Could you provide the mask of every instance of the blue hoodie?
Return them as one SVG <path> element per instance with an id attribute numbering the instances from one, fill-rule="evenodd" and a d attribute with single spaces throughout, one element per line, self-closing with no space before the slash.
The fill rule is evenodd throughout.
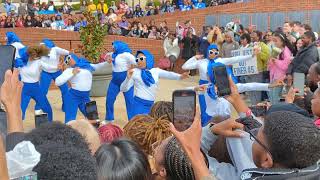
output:
<path id="1" fill-rule="evenodd" d="M 92 72 L 96 70 L 95 69 L 88 60 L 83 57 L 79 57 L 74 54 L 70 54 L 70 55 L 72 58 L 76 63 L 74 67 L 79 67 L 79 68 L 88 70 Z M 66 55 L 65 58 L 67 57 Z"/>
<path id="2" fill-rule="evenodd" d="M 23 47 L 25 48 L 20 49 L 18 53 L 19 53 L 20 57 L 21 58 L 16 59 L 15 62 L 15 67 L 17 68 L 21 68 L 27 65 L 29 58 L 29 56 L 27 52 L 28 47 Z"/>
<path id="3" fill-rule="evenodd" d="M 17 42 L 21 42 L 20 38 L 13 32 L 8 32 L 6 33 L 7 41 L 7 45 L 11 45 L 13 43 Z"/>
<path id="4" fill-rule="evenodd" d="M 129 47 L 128 44 L 125 43 L 121 41 L 115 41 L 111 44 L 113 44 L 114 50 L 113 55 L 112 53 L 113 65 L 115 65 L 115 60 L 118 55 L 126 52 L 131 53 L 132 53 L 132 51 Z"/>
<path id="5" fill-rule="evenodd" d="M 50 49 L 54 47 L 55 47 L 55 45 L 53 41 L 49 39 L 46 38 L 42 40 L 42 43 L 44 43 L 46 47 Z"/>
<path id="6" fill-rule="evenodd" d="M 146 58 L 146 67 L 145 69 L 141 69 L 141 77 L 144 83 L 149 87 L 153 84 L 155 84 L 155 81 L 150 71 L 148 71 L 154 67 L 154 56 L 147 50 L 141 50 L 136 52 L 136 57 L 138 57 L 138 54 L 142 53 Z"/>

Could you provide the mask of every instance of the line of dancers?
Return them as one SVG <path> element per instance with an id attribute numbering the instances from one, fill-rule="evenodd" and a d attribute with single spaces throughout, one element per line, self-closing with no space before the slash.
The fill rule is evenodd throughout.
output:
<path id="1" fill-rule="evenodd" d="M 21 80 L 24 84 L 22 95 L 21 107 L 24 119 L 26 110 L 31 99 L 35 100 L 36 104 L 35 109 L 35 114 L 40 113 L 40 110 L 48 114 L 49 121 L 53 120 L 52 109 L 46 95 L 52 81 L 60 88 L 62 100 L 62 111 L 65 112 L 65 123 L 76 119 L 78 108 L 86 117 L 85 104 L 90 102 L 90 93 L 92 86 L 92 73 L 97 70 L 112 67 L 112 78 L 107 90 L 106 105 L 106 115 L 105 120 L 110 122 L 114 121 L 114 104 L 119 93 L 122 92 L 125 98 L 127 114 L 129 120 L 133 117 L 139 114 L 148 114 L 156 98 L 156 95 L 159 89 L 159 79 L 183 80 L 189 77 L 188 72 L 181 74 L 167 71 L 154 67 L 154 56 L 147 50 L 139 50 L 134 57 L 131 49 L 125 42 L 115 41 L 112 43 L 113 51 L 108 61 L 97 64 L 93 64 L 84 58 L 71 53 L 67 50 L 57 47 L 50 39 L 43 39 L 41 43 L 37 46 L 24 46 L 18 36 L 12 32 L 6 32 L 7 45 L 13 45 L 16 49 L 16 54 L 15 67 L 19 69 Z M 215 81 L 212 71 L 213 67 L 222 65 L 227 66 L 227 70 L 238 87 L 239 92 L 252 91 L 268 91 L 270 87 L 276 86 L 279 84 L 253 83 L 239 84 L 236 80 L 229 65 L 252 58 L 252 55 L 227 58 L 219 58 L 219 48 L 215 45 L 210 45 L 205 56 L 198 55 L 188 60 L 182 67 L 184 70 L 198 69 L 200 74 L 199 87 L 192 87 L 193 89 L 198 90 L 205 85 L 205 92 L 199 96 L 199 102 L 201 109 L 202 126 L 206 125 L 211 118 L 215 116 L 223 116 L 231 114 L 231 105 L 223 98 L 217 97 L 214 86 Z M 60 61 L 60 56 L 64 56 L 64 62 Z M 62 71 L 63 66 L 67 66 L 66 70 Z"/>

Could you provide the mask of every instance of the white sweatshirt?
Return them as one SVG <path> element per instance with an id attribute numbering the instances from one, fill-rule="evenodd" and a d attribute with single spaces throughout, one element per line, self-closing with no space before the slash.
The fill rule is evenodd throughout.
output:
<path id="1" fill-rule="evenodd" d="M 15 59 L 20 58 L 19 51 L 21 49 L 25 47 L 22 43 L 18 42 L 13 42 L 15 43 L 10 44 L 16 48 L 15 57 Z"/>
<path id="2" fill-rule="evenodd" d="M 123 72 L 127 71 L 130 67 L 130 65 L 134 64 L 135 66 L 136 62 L 136 58 L 131 54 L 127 52 L 120 54 L 115 58 L 115 63 L 116 64 L 112 63 L 113 72 Z"/>
<path id="3" fill-rule="evenodd" d="M 198 69 L 199 71 L 200 76 L 200 80 L 204 80 L 208 81 L 207 69 L 209 61 L 208 59 L 204 59 L 198 60 L 194 57 L 193 57 L 183 64 L 182 69 L 187 70 Z M 224 64 L 227 65 L 231 65 L 237 63 L 244 60 L 248 60 L 252 58 L 252 55 L 248 55 L 246 56 L 239 56 L 227 58 L 219 58 L 215 60 L 215 62 L 219 62 Z"/>
<path id="4" fill-rule="evenodd" d="M 44 63 L 39 59 L 39 60 L 28 61 L 27 65 L 23 67 L 19 68 L 20 75 L 21 77 L 21 81 L 27 83 L 34 83 L 39 82 L 40 78 L 40 75 L 43 68 L 52 68 L 52 66 Z"/>
<path id="5" fill-rule="evenodd" d="M 58 47 L 53 47 L 53 49 L 52 47 L 48 56 L 45 56 L 41 57 L 41 61 L 46 64 L 51 65 L 50 67 L 55 67 L 53 68 L 43 68 L 44 71 L 50 73 L 54 73 L 60 70 L 58 68 L 60 56 L 64 56 L 69 54 L 69 51 Z"/>
<path id="6" fill-rule="evenodd" d="M 58 77 L 56 79 L 55 84 L 58 86 L 60 86 L 70 81 L 72 89 L 80 91 L 90 91 L 92 86 L 92 72 L 86 69 L 80 69 L 80 72 L 74 76 L 73 71 L 74 68 L 69 67 Z M 90 65 L 96 69 L 94 70 L 98 70 L 106 67 L 110 63 L 104 62 L 102 63 L 96 64 L 92 64 Z"/>
<path id="7" fill-rule="evenodd" d="M 124 82 L 122 84 L 120 88 L 121 91 L 125 92 L 128 91 L 134 84 L 134 90 L 135 96 L 136 96 L 142 99 L 150 101 L 154 101 L 155 100 L 158 87 L 159 78 L 161 78 L 173 80 L 179 80 L 181 77 L 181 75 L 173 72 L 169 72 L 161 69 L 159 68 L 152 68 L 150 71 L 155 81 L 155 84 L 153 84 L 149 87 L 144 83 L 141 77 L 141 70 L 137 68 L 135 68 L 132 76 L 130 79 L 126 78 Z"/>
<path id="8" fill-rule="evenodd" d="M 180 49 L 178 43 L 178 38 L 175 38 L 171 44 L 171 40 L 172 41 L 169 37 L 165 38 L 163 46 L 164 46 L 164 49 L 166 57 L 168 57 L 172 55 L 176 57 L 177 58 L 178 58 L 180 53 Z"/>
<path id="9" fill-rule="evenodd" d="M 206 111 L 207 114 L 212 117 L 217 116 L 229 116 L 231 113 L 231 109 L 230 107 L 232 106 L 225 98 L 219 97 L 217 99 L 213 99 L 206 93 L 204 94 L 205 98 L 206 106 L 207 106 Z M 267 83 L 245 83 L 243 84 L 240 83 L 236 84 L 239 93 L 241 93 L 249 91 L 269 91 L 269 84 Z"/>

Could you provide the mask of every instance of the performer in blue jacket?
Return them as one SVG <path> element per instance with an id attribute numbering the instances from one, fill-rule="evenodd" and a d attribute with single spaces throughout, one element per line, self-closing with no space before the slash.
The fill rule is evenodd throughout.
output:
<path id="1" fill-rule="evenodd" d="M 128 70 L 127 77 L 120 87 L 121 91 L 126 92 L 130 90 L 134 85 L 134 92 L 135 96 L 134 97 L 132 109 L 129 111 L 133 112 L 129 118 L 130 119 L 136 115 L 141 114 L 149 114 L 151 108 L 154 103 L 156 96 L 157 91 L 159 87 L 158 84 L 160 78 L 175 80 L 179 80 L 183 79 L 188 78 L 188 73 L 180 74 L 182 75 L 176 73 L 163 70 L 159 68 L 154 68 L 154 58 L 152 54 L 147 50 L 141 50 L 137 52 L 136 57 L 137 68 L 132 68 Z"/>
<path id="2" fill-rule="evenodd" d="M 41 74 L 40 85 L 41 89 L 46 96 L 49 88 L 53 79 L 54 82 L 56 78 L 62 74 L 62 72 L 59 68 L 60 60 L 60 56 L 64 56 L 69 54 L 69 51 L 55 46 L 54 42 L 49 39 L 43 39 L 41 44 L 45 45 L 50 51 L 48 55 L 49 56 L 42 56 L 41 59 L 42 63 L 44 63 L 50 65 L 50 67 L 54 67 L 52 68 L 46 68 L 44 67 L 42 72 Z M 68 93 L 68 87 L 67 83 L 63 84 L 64 85 L 59 86 L 61 92 L 63 105 L 62 103 L 62 109 L 64 112 L 64 104 L 65 104 Z M 35 109 L 37 115 L 37 110 L 41 110 L 38 104 L 36 104 Z"/>
<path id="3" fill-rule="evenodd" d="M 71 85 L 69 92 L 68 99 L 65 103 L 65 123 L 76 119 L 78 108 L 79 108 L 83 115 L 86 116 L 85 105 L 86 103 L 90 102 L 90 92 L 92 85 L 92 72 L 106 67 L 110 63 L 106 62 L 95 64 L 91 64 L 89 61 L 82 57 L 79 57 L 74 54 L 71 54 L 65 57 L 64 62 L 68 67 L 61 75 L 56 78 L 55 83 L 57 86 L 61 86 L 69 81 Z"/>
<path id="4" fill-rule="evenodd" d="M 120 87 L 124 80 L 126 79 L 127 75 L 127 71 L 130 67 L 132 64 L 136 64 L 135 59 L 135 57 L 130 53 L 132 52 L 128 45 L 126 43 L 119 41 L 114 41 L 113 44 L 113 48 L 114 52 L 112 54 L 112 66 L 113 70 L 112 75 L 112 79 L 110 83 L 107 91 L 106 106 L 106 118 L 104 118 L 108 121 L 114 121 L 114 105 L 116 98 L 118 95 L 120 91 Z M 133 99 L 133 87 L 129 87 L 131 88 L 127 91 L 123 93 L 125 98 L 126 104 L 127 114 L 129 121 L 132 116 L 130 111 L 130 107 L 132 103 Z"/>
<path id="5" fill-rule="evenodd" d="M 49 51 L 48 49 L 40 46 L 41 47 L 25 47 L 19 50 L 19 54 L 20 58 L 16 59 L 15 67 L 19 69 L 21 80 L 24 84 L 22 91 L 21 106 L 23 116 L 23 120 L 25 117 L 25 113 L 31 98 L 35 100 L 35 101 L 43 111 L 48 114 L 48 121 L 52 121 L 53 117 L 52 113 L 52 109 L 46 96 L 41 90 L 39 82 L 40 78 L 40 75 L 42 68 L 53 68 L 50 65 L 42 63 L 39 57 L 48 55 Z"/>
<path id="6" fill-rule="evenodd" d="M 20 58 L 19 51 L 21 49 L 25 47 L 22 43 L 19 37 L 13 32 L 6 32 L 6 35 L 7 45 L 11 45 L 15 47 L 16 49 L 15 59 Z"/>

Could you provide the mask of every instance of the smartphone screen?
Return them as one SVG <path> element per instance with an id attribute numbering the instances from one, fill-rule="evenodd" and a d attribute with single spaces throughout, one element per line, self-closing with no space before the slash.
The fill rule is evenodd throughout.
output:
<path id="1" fill-rule="evenodd" d="M 36 115 L 35 118 L 35 126 L 36 128 L 40 126 L 40 125 L 48 122 L 48 116 L 45 112 L 45 114 Z"/>
<path id="2" fill-rule="evenodd" d="M 258 117 L 263 116 L 265 116 L 267 111 L 267 106 L 253 106 L 249 107 L 254 115 Z"/>
<path id="3" fill-rule="evenodd" d="M 227 71 L 226 66 L 218 66 L 213 68 L 213 72 L 215 79 L 215 84 L 217 87 L 218 91 L 217 93 L 219 97 L 229 95 L 231 94 L 231 91 L 229 83 L 228 75 Z"/>
<path id="4" fill-rule="evenodd" d="M 192 124 L 194 120 L 196 104 L 196 94 L 194 91 L 190 90 L 178 90 L 173 92 L 173 98 L 172 96 L 173 102 L 173 123 L 176 129 L 180 131 L 183 131 L 189 128 Z"/>
<path id="5" fill-rule="evenodd" d="M 293 76 L 293 84 L 294 88 L 295 88 L 299 89 L 299 93 L 297 93 L 297 95 L 302 96 L 304 95 L 304 90 L 305 78 L 305 74 L 303 73 L 294 73 Z"/>
<path id="6" fill-rule="evenodd" d="M 4 80 L 4 78 L 5 72 L 9 69 L 11 69 L 12 70 L 14 66 L 15 52 L 15 47 L 14 47 L 10 45 L 0 45 L 0 84 L 1 86 Z"/>
<path id="7" fill-rule="evenodd" d="M 92 101 L 88 103 L 86 103 L 86 115 L 87 119 L 92 120 L 98 120 L 99 118 L 98 112 L 97 108 L 96 101 Z"/>

